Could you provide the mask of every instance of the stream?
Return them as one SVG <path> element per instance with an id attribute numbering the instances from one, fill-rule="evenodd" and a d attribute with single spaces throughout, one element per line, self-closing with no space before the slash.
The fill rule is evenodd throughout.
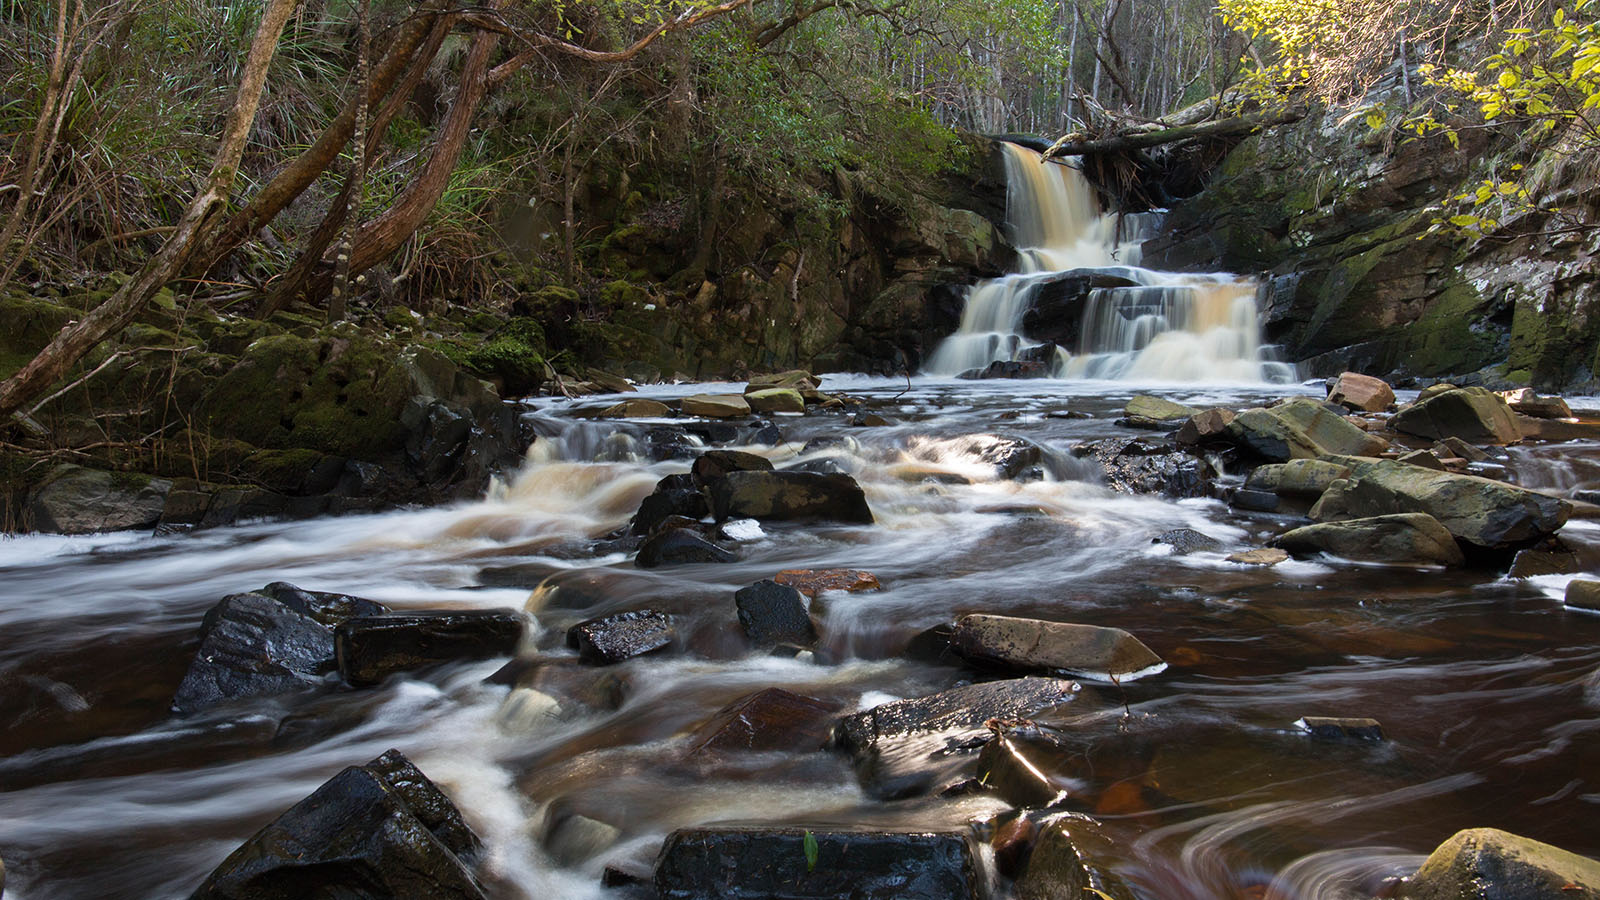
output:
<path id="1" fill-rule="evenodd" d="M 770 685 L 833 702 L 844 712 L 956 686 L 973 673 L 904 656 L 916 634 L 968 612 L 991 612 L 1122 627 L 1149 645 L 1170 667 L 1130 685 L 1092 684 L 1063 730 L 1083 742 L 1071 807 L 1101 820 L 1111 867 L 1143 898 L 1370 898 L 1460 827 L 1495 826 L 1594 857 L 1600 849 L 1600 618 L 1569 611 L 1559 601 L 1568 575 L 1514 581 L 1495 574 L 1296 560 L 1264 569 L 1224 561 L 1285 528 L 1290 517 L 1237 511 L 1214 499 L 1172 501 L 1111 493 L 1071 446 L 1129 432 L 1113 424 L 1137 386 L 1122 382 L 894 380 L 831 376 L 823 389 L 860 398 L 890 425 L 850 428 L 845 412 L 775 417 L 785 443 L 746 447 L 783 466 L 827 457 L 862 483 L 877 524 L 742 527 L 738 562 L 637 569 L 626 554 L 592 555 L 593 541 L 625 523 L 661 476 L 688 471 L 687 460 L 652 462 L 644 451 L 649 422 L 580 420 L 561 401 L 541 400 L 522 409 L 537 439 L 523 468 L 476 503 L 359 516 L 251 524 L 176 535 L 20 536 L 0 540 L 0 833 L 9 898 L 183 898 L 239 843 L 339 770 L 398 747 L 447 792 L 486 842 L 490 894 L 506 898 L 602 898 L 601 869 L 613 859 L 649 859 L 665 834 L 684 825 L 726 820 L 928 827 L 981 821 L 1007 808 L 991 794 L 876 801 L 863 791 L 846 756 L 806 747 L 732 757 L 691 753 L 687 735 L 729 703 Z M 224 596 L 277 581 L 368 597 L 399 609 L 512 607 L 530 615 L 526 652 L 565 657 L 564 629 L 581 620 L 649 605 L 678 617 L 679 647 L 598 671 L 622 693 L 620 709 L 553 716 L 513 688 L 484 682 L 505 660 L 437 667 L 360 691 L 332 685 L 312 696 L 250 701 L 185 719 L 168 712 L 204 612 Z M 814 655 L 782 659 L 749 649 L 735 619 L 732 592 L 786 568 L 862 568 L 879 576 L 883 591 L 830 595 L 815 610 L 823 642 Z M 1516 447 L 1501 461 L 1514 481 L 1569 493 L 1600 481 L 1600 446 L 1577 443 L 1553 453 Z M 1244 407 L 1311 387 L 1163 385 L 1155 392 L 1186 404 Z M 998 434 L 1030 439 L 1048 451 L 1039 478 L 1004 480 L 979 456 Z M 1388 736 L 1382 743 L 1314 741 L 1292 727 L 1304 715 L 1377 717 Z M 611 826 L 603 841 L 551 851 L 550 824 L 575 812 Z M 1179 556 L 1153 536 L 1188 527 L 1221 540 L 1220 548 Z M 1600 547 L 1600 526 L 1574 520 L 1561 535 L 1589 560 Z M 648 387 L 640 395 L 670 398 L 717 387 Z"/>

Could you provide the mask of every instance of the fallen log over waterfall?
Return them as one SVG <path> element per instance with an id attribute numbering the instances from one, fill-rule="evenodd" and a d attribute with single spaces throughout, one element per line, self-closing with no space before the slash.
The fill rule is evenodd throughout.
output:
<path id="1" fill-rule="evenodd" d="M 1078 155 L 1120 153 L 1185 142 L 1248 136 L 1269 127 L 1300 121 L 1307 112 L 1302 106 L 1181 125 L 1164 125 L 1158 122 L 1129 128 L 1104 137 L 1097 137 L 1078 132 L 1070 133 L 1057 140 L 1043 154 L 1048 159 Z"/>
<path id="2" fill-rule="evenodd" d="M 1157 120 L 1135 120 L 1086 101 L 1090 122 L 1087 130 L 1070 132 L 1041 150 L 1044 159 L 1061 161 L 1068 157 L 1080 157 L 1082 171 L 1126 213 L 1165 206 L 1200 191 L 1209 172 L 1239 141 L 1268 128 L 1298 121 L 1306 116 L 1308 108 L 1300 104 L 1218 118 L 1229 97 L 1209 99 Z"/>

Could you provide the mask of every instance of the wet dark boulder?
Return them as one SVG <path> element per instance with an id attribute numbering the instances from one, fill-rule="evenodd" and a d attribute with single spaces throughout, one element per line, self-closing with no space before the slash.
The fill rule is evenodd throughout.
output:
<path id="1" fill-rule="evenodd" d="M 1207 460 L 1170 442 L 1142 437 L 1130 439 L 1115 438 L 1075 445 L 1071 451 L 1080 458 L 1090 459 L 1099 464 L 1108 487 L 1120 493 L 1141 494 L 1157 494 L 1171 498 L 1209 497 L 1217 471 Z"/>
<path id="2" fill-rule="evenodd" d="M 1172 555 L 1186 555 L 1197 552 L 1207 552 L 1219 550 L 1223 545 L 1221 541 L 1192 529 L 1181 528 L 1167 531 L 1152 539 L 1152 543 L 1164 544 L 1172 547 Z"/>
<path id="3" fill-rule="evenodd" d="M 1029 379 L 1046 378 L 1050 376 L 1050 368 L 1044 362 L 1029 360 L 995 360 L 983 368 L 973 369 L 960 373 L 957 377 L 968 380 L 1013 379 Z"/>
<path id="4" fill-rule="evenodd" d="M 869 795 L 882 799 L 904 798 L 970 780 L 975 770 L 977 753 L 991 737 L 986 723 L 993 719 L 1030 718 L 1078 700 L 1081 689 L 1076 682 L 1050 678 L 1031 677 L 961 686 L 924 697 L 889 702 L 842 718 L 833 727 L 830 745 L 852 755 L 860 782 Z"/>
<path id="5" fill-rule="evenodd" d="M 773 464 L 767 458 L 747 452 L 731 450 L 711 450 L 700 455 L 693 463 L 691 473 L 697 485 L 709 485 L 731 472 L 742 471 L 773 471 Z"/>
<path id="6" fill-rule="evenodd" d="M 736 555 L 712 542 L 693 529 L 685 527 L 664 528 L 640 545 L 634 564 L 640 568 L 654 568 L 662 566 L 698 563 L 728 563 L 737 559 Z"/>
<path id="7" fill-rule="evenodd" d="M 1135 896 L 1126 884 L 1107 867 L 1099 864 L 1088 848 L 1095 837 L 1093 820 L 1077 815 L 1058 815 L 1044 821 L 1034 842 L 1024 873 L 1016 881 L 1017 900 L 1082 900 L 1093 896 L 1109 900 L 1132 900 Z"/>
<path id="8" fill-rule="evenodd" d="M 786 825 L 782 826 L 718 826 L 681 829 L 669 835 L 658 858 L 654 884 L 661 900 L 754 900 L 779 897 L 796 900 L 974 900 L 982 897 L 983 876 L 976 846 L 967 830 L 901 832 L 866 828 L 843 830 Z"/>
<path id="9" fill-rule="evenodd" d="M 838 711 L 838 704 L 796 694 L 779 688 L 768 688 L 742 698 L 721 710 L 691 735 L 690 745 L 694 751 L 741 752 L 809 751 L 821 748 L 825 743 L 834 717 Z"/>
<path id="10" fill-rule="evenodd" d="M 739 621 L 751 641 L 759 646 L 786 645 L 807 648 L 815 646 L 818 639 L 816 628 L 810 616 L 806 599 L 796 588 L 769 580 L 764 580 L 735 592 L 734 597 Z"/>
<path id="11" fill-rule="evenodd" d="M 667 649 L 678 638 L 672 616 L 658 610 L 644 609 L 588 620 L 571 627 L 567 634 L 567 646 L 577 650 L 582 661 L 595 665 L 608 665 L 618 663 L 630 658 Z"/>
<path id="12" fill-rule="evenodd" d="M 399 752 L 392 750 L 366 765 L 348 767 L 266 826 L 226 858 L 192 896 L 192 900 L 297 900 L 309 897 L 336 897 L 351 900 L 481 900 L 485 895 L 471 872 L 482 847 L 449 798 Z"/>
<path id="13" fill-rule="evenodd" d="M 1600 896 L 1600 862 L 1541 842 L 1492 828 L 1475 828 L 1458 832 L 1433 851 L 1400 891 L 1404 900 L 1564 900 Z"/>
<path id="14" fill-rule="evenodd" d="M 664 519 L 674 516 L 681 516 L 698 521 L 709 514 L 710 508 L 705 495 L 698 489 L 688 489 L 658 485 L 657 490 L 643 499 L 628 531 L 634 535 L 643 536 L 653 534 Z"/>
<path id="15" fill-rule="evenodd" d="M 752 518 L 762 521 L 830 521 L 846 523 L 872 524 L 874 519 L 862 490 L 853 478 L 844 474 L 831 475 L 792 471 L 732 471 L 708 486 L 713 514 L 718 521 L 734 518 Z"/>
<path id="16" fill-rule="evenodd" d="M 657 427 L 649 430 L 646 434 L 647 453 L 653 461 L 693 458 L 698 452 L 698 448 L 689 439 L 682 429 L 668 427 Z"/>
<path id="17" fill-rule="evenodd" d="M 976 665 L 1013 671 L 1072 674 L 1103 680 L 1131 681 L 1165 669 L 1166 665 L 1156 654 L 1130 633 L 1116 628 L 995 615 L 968 615 L 957 620 L 951 639 L 951 648 L 961 657 Z"/>
<path id="18" fill-rule="evenodd" d="M 351 685 L 375 684 L 394 673 L 450 662 L 479 660 L 515 654 L 526 624 L 520 612 L 508 610 L 483 610 L 437 611 L 352 617 L 335 628 L 335 647 L 339 674 Z"/>
<path id="19" fill-rule="evenodd" d="M 1095 289 L 1136 286 L 1137 282 L 1128 278 L 1129 270 L 1112 268 L 1101 270 L 1079 268 L 1043 277 L 1030 288 L 1031 301 L 1021 320 L 1022 333 L 1034 340 L 1051 341 L 1070 348 L 1078 344 L 1086 305 L 1090 295 Z"/>
<path id="20" fill-rule="evenodd" d="M 199 633 L 200 646 L 174 697 L 173 709 L 182 714 L 192 713 L 237 699 L 269 696 L 320 685 L 337 669 L 334 628 L 351 617 L 383 614 L 388 609 L 372 601 L 334 593 L 310 592 L 279 581 L 254 592 L 227 596 L 205 614 Z"/>

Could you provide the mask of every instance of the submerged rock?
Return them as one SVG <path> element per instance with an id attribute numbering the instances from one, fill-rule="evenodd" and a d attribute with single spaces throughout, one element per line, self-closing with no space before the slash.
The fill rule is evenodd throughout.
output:
<path id="1" fill-rule="evenodd" d="M 200 646 L 174 697 L 173 709 L 180 713 L 193 713 L 234 699 L 268 696 L 319 685 L 337 669 L 334 628 L 353 616 L 381 615 L 388 609 L 372 601 L 338 594 L 305 591 L 280 581 L 255 592 L 227 596 L 206 613 L 200 628 Z"/>
<path id="2" fill-rule="evenodd" d="M 873 523 L 874 519 L 859 485 L 849 475 L 837 474 L 830 475 L 790 471 L 732 471 L 708 485 L 714 517 L 719 521 L 731 518 L 752 518 L 762 521 L 795 521 L 818 520 L 865 524 Z"/>
<path id="3" fill-rule="evenodd" d="M 1392 461 L 1339 457 L 1333 460 L 1350 468 L 1353 477 L 1333 483 L 1311 511 L 1310 518 L 1321 523 L 1412 512 L 1427 513 L 1440 522 L 1457 540 L 1481 547 L 1511 549 L 1536 542 L 1555 532 L 1568 520 L 1572 507 L 1567 501 L 1486 478 L 1433 471 Z"/>
<path id="4" fill-rule="evenodd" d="M 694 732 L 689 740 L 693 751 L 747 752 L 808 751 L 823 748 L 838 705 L 777 688 L 768 688 L 743 698 L 724 708 Z"/>
<path id="5" fill-rule="evenodd" d="M 1508 444 L 1521 440 L 1523 435 L 1511 409 L 1501 397 L 1483 388 L 1471 387 L 1445 391 L 1412 404 L 1394 415 L 1389 424 L 1396 431 L 1426 438 L 1439 439 L 1454 437 L 1476 443 Z"/>
<path id="6" fill-rule="evenodd" d="M 1262 548 L 1238 552 L 1226 557 L 1227 561 L 1246 565 L 1271 566 L 1285 562 L 1291 557 L 1285 550 L 1274 548 Z"/>
<path id="7" fill-rule="evenodd" d="M 896 738 L 910 735 L 944 733 L 986 736 L 985 723 L 992 718 L 1031 717 L 1051 708 L 1074 702 L 1082 688 L 1074 681 L 1051 678 L 1028 677 L 1017 679 L 969 685 L 922 697 L 889 702 L 840 719 L 833 729 L 833 745 L 852 753 L 871 751 Z"/>
<path id="8" fill-rule="evenodd" d="M 1135 637 L 1122 629 L 994 615 L 969 615 L 957 620 L 950 645 L 958 655 L 973 663 L 1007 669 L 1036 672 L 1068 673 L 1099 679 L 1133 680 L 1165 669 L 1166 665 L 1157 655 Z"/>
<path id="9" fill-rule="evenodd" d="M 441 663 L 476 660 L 513 655 L 521 639 L 525 624 L 521 614 L 513 610 L 429 611 L 425 612 L 351 617 L 335 629 L 335 648 L 340 675 L 352 685 L 374 684 L 395 673 Z"/>
<path id="10" fill-rule="evenodd" d="M 1424 513 L 1402 513 L 1316 524 L 1294 529 L 1273 540 L 1273 545 L 1300 556 L 1321 552 L 1348 559 L 1409 564 L 1430 564 L 1457 566 L 1465 563 L 1464 555 L 1449 531 L 1433 517 Z"/>
<path id="11" fill-rule="evenodd" d="M 1382 412 L 1394 405 L 1396 397 L 1390 385 L 1381 379 L 1352 372 L 1343 372 L 1336 380 L 1329 392 L 1327 400 L 1352 410 L 1372 412 Z"/>
<path id="12" fill-rule="evenodd" d="M 1017 900 L 1085 900 L 1094 896 L 1106 900 L 1133 900 L 1134 895 L 1123 881 L 1102 866 L 1094 865 L 1080 848 L 1075 832 L 1092 826 L 1092 821 L 1082 817 L 1066 815 L 1053 817 L 1044 824 L 1035 840 L 1025 871 L 1016 883 Z"/>
<path id="13" fill-rule="evenodd" d="M 470 869 L 481 852 L 481 845 L 452 802 L 404 756 L 393 749 L 364 766 L 346 768 L 265 827 L 225 859 L 192 896 L 192 900 L 266 900 L 272 898 L 335 897 L 362 900 L 481 900 L 484 896 Z"/>
<path id="14" fill-rule="evenodd" d="M 1401 896 L 1407 900 L 1570 900 L 1600 896 L 1600 862 L 1532 839 L 1491 828 L 1461 830 L 1435 849 L 1402 889 Z"/>
<path id="15" fill-rule="evenodd" d="M 640 568 L 654 568 L 662 566 L 698 563 L 727 563 L 738 559 L 735 554 L 713 543 L 691 528 L 685 527 L 669 527 L 659 531 L 641 545 L 634 563 Z"/>
<path id="16" fill-rule="evenodd" d="M 588 620 L 571 627 L 567 634 L 567 645 L 578 651 L 582 661 L 595 665 L 610 665 L 638 656 L 667 649 L 677 638 L 672 616 L 658 610 L 644 609 Z"/>
<path id="17" fill-rule="evenodd" d="M 658 858 L 654 885 L 661 900 L 753 900 L 782 897 L 791 900 L 975 900 L 982 897 L 982 874 L 977 850 L 967 830 L 905 832 L 862 828 L 843 830 L 786 826 L 718 826 L 681 829 L 670 834 Z"/>
<path id="18" fill-rule="evenodd" d="M 1372 741 L 1383 741 L 1385 736 L 1380 723 L 1376 719 L 1364 718 L 1308 717 L 1300 718 L 1294 723 L 1296 727 L 1313 737 L 1324 739 L 1350 739 Z"/>
<path id="19" fill-rule="evenodd" d="M 815 570 L 805 569 L 782 570 L 772 579 L 779 584 L 788 585 L 814 599 L 826 591 L 837 590 L 851 593 L 870 590 L 881 590 L 882 586 L 876 576 L 864 570 L 834 569 Z"/>
<path id="20" fill-rule="evenodd" d="M 782 644 L 805 648 L 815 646 L 818 636 L 802 594 L 793 587 L 768 580 L 764 580 L 735 592 L 734 596 L 739 621 L 752 642 L 762 646 Z"/>

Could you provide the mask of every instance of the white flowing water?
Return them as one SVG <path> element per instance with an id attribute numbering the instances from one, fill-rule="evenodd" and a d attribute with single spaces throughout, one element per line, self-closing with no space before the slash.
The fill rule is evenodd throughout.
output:
<path id="1" fill-rule="evenodd" d="M 785 443 L 751 448 L 781 467 L 829 461 L 860 480 L 877 521 L 874 526 L 770 525 L 739 530 L 738 562 L 645 569 L 593 542 L 624 523 L 660 476 L 686 471 L 686 460 L 653 461 L 644 453 L 651 424 L 575 419 L 554 402 L 528 412 L 524 423 L 542 436 L 522 469 L 475 503 L 301 522 L 258 523 L 170 536 L 21 537 L 0 540 L 0 849 L 8 871 L 6 900 L 174 900 L 186 897 L 232 848 L 339 770 L 397 746 L 453 797 L 490 849 L 485 871 L 494 900 L 621 900 L 632 895 L 600 887 L 601 868 L 614 860 L 646 861 L 671 829 L 719 820 L 961 827 L 1005 810 L 994 794 L 882 802 L 866 794 L 846 758 L 816 748 L 718 757 L 695 751 L 693 733 L 728 703 L 773 685 L 852 709 L 950 688 L 974 673 L 905 657 L 913 636 L 964 613 L 989 612 L 1125 627 L 1150 645 L 1170 668 L 1132 684 L 1086 686 L 1067 808 L 1101 820 L 1111 865 L 1142 898 L 1325 900 L 1372 896 L 1458 828 L 1495 825 L 1590 855 L 1600 853 L 1600 619 L 1562 610 L 1563 577 L 1523 583 L 1482 574 L 1295 561 L 1265 570 L 1224 560 L 1282 530 L 1281 518 L 1236 512 L 1218 501 L 1125 496 L 1105 489 L 1073 445 L 1128 433 L 1112 424 L 1134 389 L 1117 383 L 834 379 L 826 388 L 856 394 L 895 425 L 850 429 L 842 413 L 778 419 Z M 281 580 L 370 597 L 398 608 L 515 607 L 529 615 L 528 654 L 571 663 L 561 636 L 574 621 L 650 605 L 678 617 L 681 647 L 590 673 L 624 686 L 619 708 L 552 711 L 534 691 L 483 682 L 504 660 L 436 667 L 357 691 L 338 687 L 177 718 L 168 709 L 205 611 L 224 595 Z M 882 592 L 830 595 L 815 611 L 824 641 L 813 659 L 777 659 L 744 644 L 732 592 L 785 568 L 867 568 L 884 582 Z M 1390 739 L 1380 745 L 1315 743 L 1291 726 L 1304 715 L 1379 716 Z M 1006 435 L 1036 441 L 1047 454 L 1034 480 L 1002 479 L 984 456 Z M 1198 386 L 1164 393 L 1189 405 L 1252 405 L 1282 392 Z M 573 812 L 612 826 L 588 845 L 552 850 L 552 823 Z M 1172 528 L 1198 528 L 1221 544 L 1180 557 L 1151 538 Z M 1562 536 L 1593 553 L 1600 529 L 1580 521 Z M 652 388 L 654 397 L 706 389 Z M 1003 881 L 994 900 L 1017 896 Z"/>
<path id="2" fill-rule="evenodd" d="M 1093 188 L 1075 167 L 1044 161 L 1039 153 L 1013 144 L 1002 143 L 1008 188 L 1007 227 L 1018 254 L 1018 273 L 979 283 L 969 291 L 960 327 L 934 351 L 925 368 L 931 374 L 954 375 L 1001 361 L 1028 359 L 1046 363 L 1056 377 L 1198 383 L 1286 382 L 1295 379 L 1294 367 L 1275 360 L 1260 339 L 1255 282 L 1226 274 L 1197 275 L 1156 271 L 1138 267 L 1148 217 L 1102 214 Z M 1098 270 L 1127 286 L 1091 289 L 1084 307 L 1077 345 L 1040 353 L 1041 342 L 1024 334 L 1023 319 L 1042 288 L 1068 272 Z"/>

